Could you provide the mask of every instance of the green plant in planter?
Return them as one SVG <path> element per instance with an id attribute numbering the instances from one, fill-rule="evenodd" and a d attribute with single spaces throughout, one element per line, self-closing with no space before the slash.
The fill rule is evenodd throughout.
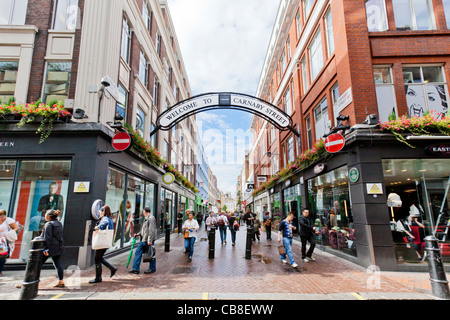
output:
<path id="1" fill-rule="evenodd" d="M 23 107 L 21 106 L 16 106 L 13 101 L 13 103 L 5 105 L 1 105 L 0 103 L 0 119 L 7 119 L 9 115 L 10 116 L 14 117 L 14 116 L 23 114 L 22 113 Z"/>
<path id="2" fill-rule="evenodd" d="M 55 123 L 57 121 L 62 117 L 72 116 L 68 111 L 64 109 L 61 103 L 51 105 L 47 105 L 43 103 L 38 104 L 40 105 L 32 104 L 26 104 L 22 109 L 22 118 L 17 127 L 21 127 L 25 124 L 32 123 L 40 123 L 40 124 L 35 134 L 40 134 L 40 139 L 39 143 L 41 144 L 48 138 L 52 131 Z"/>

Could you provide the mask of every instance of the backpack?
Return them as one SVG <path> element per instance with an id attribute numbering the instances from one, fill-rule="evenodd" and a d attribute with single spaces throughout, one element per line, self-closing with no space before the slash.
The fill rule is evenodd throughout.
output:
<path id="1" fill-rule="evenodd" d="M 9 246 L 7 241 L 5 237 L 1 237 L 3 238 L 0 238 L 0 258 L 5 259 L 9 258 Z"/>
<path id="2" fill-rule="evenodd" d="M 239 225 L 237 221 L 235 221 L 233 225 L 234 231 L 238 231 L 239 229 Z"/>

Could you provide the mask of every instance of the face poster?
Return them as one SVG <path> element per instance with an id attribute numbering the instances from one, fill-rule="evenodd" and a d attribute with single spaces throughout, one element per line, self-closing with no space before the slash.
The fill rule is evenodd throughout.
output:
<path id="1" fill-rule="evenodd" d="M 447 98 L 444 85 L 406 85 L 406 97 L 409 115 L 411 117 L 422 117 L 428 111 L 437 119 L 441 119 L 445 117 L 448 110 L 448 105 Z"/>

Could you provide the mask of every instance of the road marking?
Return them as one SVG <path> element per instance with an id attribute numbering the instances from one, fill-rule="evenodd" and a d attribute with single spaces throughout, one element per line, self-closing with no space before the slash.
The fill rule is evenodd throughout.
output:
<path id="1" fill-rule="evenodd" d="M 362 296 L 357 293 L 353 292 L 351 294 L 359 300 L 365 300 Z"/>
<path id="2" fill-rule="evenodd" d="M 60 294 L 59 294 L 51 298 L 50 300 L 56 300 L 64 295 L 66 293 L 62 293 Z"/>
<path id="3" fill-rule="evenodd" d="M 206 292 L 202 294 L 202 300 L 208 300 L 209 296 L 207 292 Z"/>

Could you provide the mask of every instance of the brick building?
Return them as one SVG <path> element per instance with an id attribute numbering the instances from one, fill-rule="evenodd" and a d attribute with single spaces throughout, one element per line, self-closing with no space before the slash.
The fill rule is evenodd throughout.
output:
<path id="1" fill-rule="evenodd" d="M 376 115 L 375 119 L 384 122 L 395 117 L 408 116 L 420 116 L 432 111 L 442 118 L 448 112 L 450 67 L 450 0 L 401 1 L 395 0 L 303 0 L 281 2 L 256 95 L 274 104 L 291 116 L 300 134 L 300 139 L 294 133 L 275 130 L 269 123 L 254 116 L 251 127 L 254 131 L 254 144 L 252 150 L 256 189 L 291 163 L 339 124 L 338 117 L 344 116 L 341 124 L 352 128 L 345 132 L 346 144 L 345 151 L 321 158 L 324 165 L 300 170 L 255 193 L 253 199 L 253 210 L 260 214 L 268 210 L 280 219 L 289 211 L 293 211 L 297 218 L 303 208 L 309 208 L 321 233 L 317 237 L 318 243 L 326 249 L 364 266 L 377 265 L 382 269 L 423 268 L 426 262 L 416 263 L 419 256 L 406 246 L 396 225 L 399 219 L 406 219 L 411 205 L 419 207 L 426 234 L 436 234 L 436 227 L 443 224 L 439 238 L 446 258 L 448 242 L 445 213 L 450 203 L 447 193 L 449 183 L 450 159 L 424 153 L 423 149 L 435 143 L 445 143 L 446 137 L 422 138 L 412 149 L 400 143 L 390 135 L 382 134 L 373 123 L 363 124 L 369 115 Z M 399 194 L 404 206 L 394 209 L 386 205 L 389 193 Z M 365 188 L 370 185 L 382 188 L 381 194 L 375 195 Z M 349 180 L 349 171 L 358 173 L 356 180 Z"/>
<path id="2" fill-rule="evenodd" d="M 100 153 L 112 149 L 111 144 L 114 131 L 109 125 L 116 120 L 124 121 L 155 147 L 194 187 L 196 174 L 197 130 L 195 117 L 188 118 L 170 131 L 159 131 L 150 138 L 158 116 L 168 108 L 190 97 L 190 87 L 167 2 L 155 0 L 5 0 L 0 15 L 0 100 L 4 105 L 14 98 L 17 105 L 39 101 L 49 104 L 59 101 L 75 115 L 70 123 L 56 125 L 51 135 L 43 145 L 36 143 L 36 126 L 27 125 L 19 129 L 14 123 L 3 125 L 1 129 L 0 176 L 0 207 L 25 226 L 9 264 L 20 264 L 27 259 L 30 240 L 37 235 L 41 227 L 39 197 L 47 193 L 53 182 L 58 184 L 57 194 L 61 195 L 67 253 L 66 265 L 75 264 L 83 268 L 91 263 L 90 237 L 95 220 L 93 205 L 100 200 L 109 205 L 113 211 L 116 231 L 112 252 L 123 250 L 131 241 L 131 236 L 139 225 L 143 206 L 151 206 L 162 236 L 166 225 L 175 226 L 175 217 L 179 210 L 195 209 L 195 192 L 177 180 L 171 185 L 163 183 L 164 168 L 149 163 L 144 156 L 132 150 L 119 154 Z M 101 81 L 106 77 L 108 85 Z"/>

